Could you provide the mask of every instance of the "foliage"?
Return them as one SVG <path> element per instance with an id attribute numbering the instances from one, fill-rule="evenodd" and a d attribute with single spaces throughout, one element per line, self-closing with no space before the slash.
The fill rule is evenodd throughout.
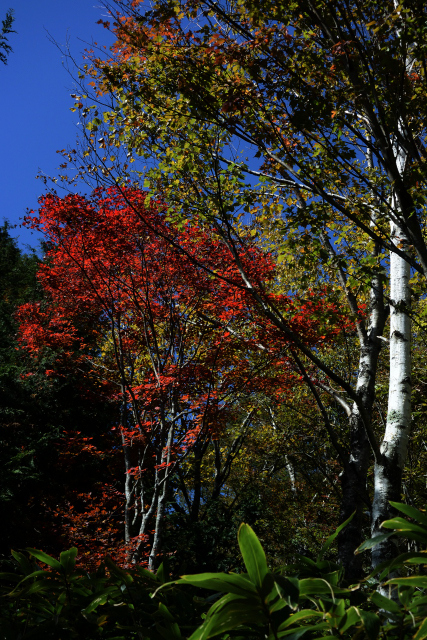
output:
<path id="1" fill-rule="evenodd" d="M 64 548 L 49 505 L 57 504 L 70 490 L 70 470 L 61 454 L 64 441 L 64 431 L 71 434 L 78 424 L 82 437 L 89 436 L 98 442 L 100 423 L 104 426 L 111 418 L 107 407 L 95 398 L 89 384 L 82 393 L 80 375 L 68 371 L 66 377 L 61 369 L 56 376 L 52 375 L 54 362 L 60 355 L 49 350 L 36 361 L 19 348 L 16 338 L 18 327 L 15 315 L 17 306 L 24 304 L 42 303 L 44 295 L 36 277 L 41 261 L 34 253 L 25 254 L 20 251 L 11 237 L 6 223 L 0 231 L 0 487 L 0 518 L 2 522 L 0 541 L 0 558 L 2 564 L 6 562 L 11 544 L 24 547 L 31 543 L 41 545 L 56 553 Z M 74 490 L 85 477 L 90 484 L 97 474 L 103 475 L 108 470 L 98 463 L 96 471 L 93 462 L 81 456 L 78 473 L 74 473 Z"/>
<path id="2" fill-rule="evenodd" d="M 162 201 L 147 203 L 147 194 L 135 188 L 96 190 L 89 198 L 73 195 L 62 199 L 52 195 L 43 198 L 38 216 L 28 216 L 28 223 L 44 230 L 51 247 L 38 273 L 46 298 L 42 303 L 23 304 L 19 311 L 21 344 L 37 358 L 49 349 L 57 353 L 58 360 L 48 375 L 54 377 L 77 369 L 102 400 L 114 408 L 119 418 L 104 439 L 110 453 L 83 436 L 75 441 L 71 432 L 65 449 L 79 447 L 87 455 L 111 460 L 110 483 L 96 482 L 95 494 L 76 490 L 54 514 L 64 520 L 69 541 L 83 547 L 90 563 L 102 550 L 114 554 L 116 561 L 141 561 L 149 552 L 151 564 L 157 562 L 166 516 L 173 531 L 171 512 L 176 512 L 191 530 L 227 492 L 230 471 L 249 437 L 249 427 L 263 422 L 263 404 L 277 405 L 282 397 L 301 382 L 301 375 L 292 362 L 292 343 L 284 340 L 270 321 L 259 313 L 258 304 L 241 284 L 232 253 L 220 238 L 202 227 L 172 224 Z M 275 272 L 270 253 L 250 244 L 238 256 L 247 271 L 264 281 L 265 292 L 287 318 L 289 324 L 305 343 L 325 349 L 334 337 L 352 325 L 333 302 L 325 303 L 323 290 L 309 291 L 305 297 L 285 295 L 274 290 Z M 327 327 L 317 324 L 318 313 L 331 317 Z M 119 457 L 124 456 L 125 479 L 122 485 Z M 124 522 L 125 545 L 120 543 L 119 526 Z M 175 534 L 171 534 L 169 552 L 176 552 Z M 239 482 L 247 483 L 253 471 Z"/>
<path id="3" fill-rule="evenodd" d="M 427 605 L 425 576 L 411 571 L 414 566 L 425 564 L 426 551 L 405 553 L 377 570 L 379 579 L 389 577 L 390 597 L 384 597 L 376 591 L 377 580 L 372 576 L 362 583 L 346 588 L 341 587 L 342 568 L 325 558 L 339 531 L 328 537 L 315 561 L 301 556 L 295 564 L 274 572 L 269 570 L 263 548 L 251 527 L 243 523 L 239 530 L 238 539 L 245 570 L 240 573 L 209 573 L 185 576 L 168 583 L 163 564 L 155 575 L 139 567 L 123 571 L 108 558 L 96 573 L 88 574 L 75 567 L 77 548 L 63 552 L 58 560 L 38 550 L 27 548 L 27 553 L 13 552 L 18 571 L 0 574 L 3 605 L 0 619 L 5 640 L 33 638 L 75 638 L 79 637 L 152 640 L 188 638 L 192 640 L 239 638 L 297 639 L 303 636 L 377 639 L 393 638 L 422 640 L 425 636 Z M 382 524 L 393 535 L 427 544 L 427 518 L 425 514 L 407 505 L 395 503 L 394 507 L 405 515 Z M 361 552 L 378 542 L 374 539 L 362 544 Z M 397 577 L 392 574 L 398 568 L 411 574 Z"/>
<path id="4" fill-rule="evenodd" d="M 343 473 L 340 519 L 345 520 L 356 503 L 357 514 L 341 540 L 340 555 L 353 577 L 361 573 L 353 554 L 366 519 L 366 504 L 373 505 L 371 523 L 375 528 L 386 517 L 389 501 L 399 499 L 410 422 L 409 321 L 405 323 L 407 355 L 397 361 L 408 370 L 389 366 L 389 377 L 405 394 L 390 389 L 388 419 L 383 424 L 374 397 L 382 347 L 390 348 L 390 359 L 394 359 L 400 332 L 392 330 L 389 344 L 384 338 L 388 317 L 408 320 L 409 286 L 392 289 L 391 266 L 389 252 L 413 269 L 412 292 L 426 296 L 427 252 L 425 237 L 426 10 L 424 2 L 397 3 L 307 1 L 270 3 L 241 0 L 220 3 L 209 0 L 160 0 L 151 4 L 130 1 L 118 3 L 105 25 L 116 33 L 117 43 L 103 59 L 91 51 L 80 72 L 81 90 L 74 103 L 86 126 L 82 151 L 63 152 L 82 179 L 120 185 L 143 183 L 153 199 L 161 194 L 170 207 L 170 220 L 202 224 L 218 233 L 237 261 L 250 233 L 262 247 L 270 246 L 277 265 L 293 266 L 294 280 L 280 284 L 302 291 L 314 280 L 328 286 L 328 295 L 346 305 L 357 327 L 350 348 L 355 360 L 348 376 L 339 361 L 299 340 L 284 317 L 265 294 L 262 280 L 251 277 L 240 264 L 239 276 L 261 309 L 286 340 L 292 339 L 304 366 L 310 366 L 305 379 L 317 403 Z M 333 422 L 335 410 L 331 397 L 346 410 L 350 424 L 344 440 Z M 366 493 L 368 470 L 374 460 L 374 492 Z M 405 292 L 405 300 L 396 299 L 396 291 Z M 395 426 L 402 437 L 394 438 Z M 396 417 L 405 416 L 396 427 Z"/>
<path id="5" fill-rule="evenodd" d="M 2 27 L 0 33 L 0 62 L 7 64 L 7 57 L 10 52 L 12 52 L 12 47 L 8 44 L 8 40 L 7 35 L 16 32 L 12 29 L 12 25 L 14 21 L 13 10 L 9 9 L 4 20 L 2 20 Z"/>

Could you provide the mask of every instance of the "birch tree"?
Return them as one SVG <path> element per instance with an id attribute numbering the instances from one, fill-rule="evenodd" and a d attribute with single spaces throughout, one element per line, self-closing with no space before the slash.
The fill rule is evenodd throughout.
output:
<path id="1" fill-rule="evenodd" d="M 77 96 L 76 107 L 86 125 L 83 155 L 70 151 L 64 153 L 84 180 L 92 174 L 118 185 L 130 180 L 142 180 L 153 194 L 162 192 L 180 220 L 202 219 L 215 231 L 234 256 L 243 284 L 269 319 L 294 346 L 294 355 L 314 396 L 343 468 L 341 520 L 355 508 L 356 515 L 341 537 L 340 556 L 350 581 L 360 574 L 360 566 L 352 554 L 360 542 L 363 513 L 372 502 L 372 531 L 377 534 L 381 521 L 389 516 L 389 499 L 398 500 L 410 426 L 410 291 L 424 296 L 427 259 L 425 236 L 426 8 L 423 2 L 392 3 L 299 0 L 293 3 L 184 1 L 166 0 L 146 9 L 142 3 L 120 3 L 120 14 L 111 7 L 117 43 L 109 60 L 93 57 L 80 74 L 95 86 L 95 106 Z M 314 269 L 346 304 L 356 323 L 360 357 L 356 373 L 347 379 L 317 350 L 307 348 L 266 293 L 262 279 L 249 277 L 238 256 L 246 241 L 248 223 L 252 234 L 274 229 L 277 262 L 297 262 L 300 287 Z M 382 436 L 374 426 L 375 384 L 381 349 L 389 340 L 383 335 L 390 312 L 390 380 L 386 427 Z M 351 434 L 347 443 L 332 429 L 324 401 L 326 393 L 342 406 L 348 416 Z M 375 465 L 375 496 L 368 496 L 366 475 L 372 459 Z M 393 551 L 386 543 L 376 549 L 374 565 Z M 124 164 L 119 155 L 124 148 L 128 157 Z"/>

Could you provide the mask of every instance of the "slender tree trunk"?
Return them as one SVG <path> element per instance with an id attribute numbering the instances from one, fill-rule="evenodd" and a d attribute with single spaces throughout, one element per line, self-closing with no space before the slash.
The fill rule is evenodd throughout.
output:
<path id="1" fill-rule="evenodd" d="M 156 571 L 158 566 L 162 545 L 162 541 L 166 508 L 166 504 L 169 485 L 170 470 L 174 430 L 173 422 L 169 428 L 166 446 L 162 456 L 162 461 L 166 465 L 161 474 L 162 484 L 157 504 L 157 508 L 153 541 L 149 557 L 149 563 L 148 567 L 150 571 Z"/>
<path id="2" fill-rule="evenodd" d="M 287 455 L 285 454 L 284 458 L 286 467 L 289 477 L 291 485 L 291 490 L 293 495 L 296 495 L 297 491 L 296 486 L 296 476 L 294 466 Z"/>
<path id="3" fill-rule="evenodd" d="M 354 513 L 353 519 L 345 528 L 338 537 L 338 558 L 344 569 L 346 581 L 351 584 L 360 579 L 362 571 L 361 558 L 354 554 L 357 547 L 361 544 L 364 514 L 367 508 L 366 500 L 367 492 L 366 486 L 367 472 L 369 464 L 370 448 L 364 426 L 359 415 L 355 411 L 350 418 L 350 454 L 348 463 L 341 476 L 342 498 L 340 508 L 340 523 L 344 522 Z"/>
<path id="4" fill-rule="evenodd" d="M 125 536 L 125 543 L 128 544 L 130 540 L 131 518 L 132 488 L 132 477 L 129 471 L 131 467 L 131 460 L 129 447 L 127 443 L 125 434 L 122 430 L 121 435 L 124 456 L 125 470 L 125 497 L 124 514 Z M 122 384 L 121 390 L 122 396 L 122 400 L 120 414 L 120 418 L 121 426 L 126 430 L 127 424 L 126 401 L 125 389 Z"/>
<path id="5" fill-rule="evenodd" d="M 364 411 L 363 420 L 356 403 L 353 404 L 349 418 L 350 436 L 350 456 L 341 476 L 342 498 L 340 513 L 340 522 L 344 522 L 355 512 L 353 519 L 340 535 L 338 539 L 338 551 L 339 559 L 345 570 L 345 578 L 350 584 L 362 578 L 362 560 L 360 555 L 354 555 L 355 550 L 362 543 L 364 514 L 366 510 L 370 510 L 370 500 L 367 489 L 367 473 L 370 461 L 371 449 L 368 439 L 364 420 L 372 420 L 373 405 L 375 400 L 375 383 L 379 356 L 381 348 L 381 342 L 379 338 L 383 333 L 386 317 L 383 296 L 383 283 L 380 275 L 373 275 L 370 296 L 370 313 L 369 322 L 360 349 L 357 384 L 356 390 Z"/>
<path id="6" fill-rule="evenodd" d="M 167 480 L 165 480 L 159 500 L 158 500 L 155 524 L 154 535 L 151 551 L 150 550 L 148 569 L 154 573 L 158 567 L 162 544 L 162 538 L 166 506 L 168 485 Z"/>
<path id="7" fill-rule="evenodd" d="M 382 456 L 375 466 L 375 476 L 372 527 L 372 536 L 378 535 L 382 521 L 391 517 L 393 513 L 389 501 L 400 501 L 402 476 L 407 453 L 411 418 L 411 321 L 409 313 L 410 305 L 410 290 L 409 286 L 410 270 L 408 263 L 395 253 L 390 254 L 390 376 L 387 423 L 381 449 Z M 388 540 L 373 548 L 372 561 L 374 567 L 394 556 L 396 552 L 394 543 Z M 407 239 L 400 229 L 392 222 L 391 231 L 393 242 L 402 248 L 407 248 Z"/>

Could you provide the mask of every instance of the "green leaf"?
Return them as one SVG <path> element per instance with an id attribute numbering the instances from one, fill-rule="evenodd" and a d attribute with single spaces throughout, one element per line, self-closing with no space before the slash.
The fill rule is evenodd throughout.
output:
<path id="1" fill-rule="evenodd" d="M 338 628 L 341 635 L 348 629 L 356 624 L 360 622 L 360 618 L 359 611 L 356 607 L 353 606 L 348 609 L 342 617 L 340 623 L 339 621 Z"/>
<path id="2" fill-rule="evenodd" d="M 151 581 L 156 582 L 157 582 L 157 575 L 152 572 L 142 567 L 137 567 L 136 570 L 139 575 Z"/>
<path id="3" fill-rule="evenodd" d="M 427 564 L 427 551 L 422 552 L 407 552 L 398 556 L 394 559 L 385 561 L 377 566 L 373 572 L 371 572 L 367 578 L 371 577 L 381 572 L 377 579 L 382 582 L 386 576 L 395 568 L 406 563 L 409 564 Z"/>
<path id="4" fill-rule="evenodd" d="M 299 581 L 295 578 L 291 578 L 282 576 L 275 574 L 274 579 L 275 584 L 280 597 L 285 600 L 290 607 L 294 609 L 298 606 L 299 600 Z"/>
<path id="5" fill-rule="evenodd" d="M 422 525 L 427 527 L 427 514 L 423 513 L 417 509 L 411 506 L 402 503 L 392 502 L 390 500 L 390 504 L 396 509 L 400 511 L 406 515 L 412 518 Z"/>
<path id="6" fill-rule="evenodd" d="M 174 618 L 173 616 L 168 609 L 163 603 L 159 603 L 158 613 L 166 620 L 170 622 L 174 622 Z"/>
<path id="7" fill-rule="evenodd" d="M 261 605 L 261 601 L 258 595 L 241 596 L 234 594 L 226 594 L 211 606 L 208 613 L 208 617 L 211 617 L 220 611 L 236 601 L 240 602 L 244 601 L 249 608 L 254 607 L 252 608 L 258 609 Z"/>
<path id="8" fill-rule="evenodd" d="M 422 588 L 427 588 L 427 576 L 411 576 L 404 578 L 395 578 L 391 579 L 385 583 L 386 585 L 393 584 L 402 586 L 406 586 Z"/>
<path id="9" fill-rule="evenodd" d="M 310 625 L 302 627 L 296 630 L 294 629 L 288 629 L 277 633 L 277 638 L 281 638 L 286 637 L 290 640 L 297 640 L 307 632 L 312 631 L 321 631 L 326 628 L 329 628 L 329 623 L 325 622 L 322 622 L 316 625 Z"/>
<path id="10" fill-rule="evenodd" d="M 356 549 L 355 554 L 358 554 L 370 549 L 394 535 L 393 533 L 389 533 L 385 534 L 381 534 L 374 537 L 364 542 Z"/>
<path id="11" fill-rule="evenodd" d="M 17 561 L 21 568 L 24 573 L 27 574 L 31 573 L 34 571 L 34 567 L 32 565 L 29 560 L 23 553 L 12 550 L 11 553 L 15 560 Z"/>
<path id="12" fill-rule="evenodd" d="M 25 594 L 28 595 L 42 591 L 44 591 L 48 589 L 50 592 L 51 586 L 47 581 L 43 580 L 44 581 L 37 581 L 33 583 L 25 590 Z"/>
<path id="13" fill-rule="evenodd" d="M 380 525 L 384 528 L 389 529 L 394 529 L 400 531 L 411 532 L 415 532 L 421 534 L 425 536 L 427 542 L 427 531 L 425 528 L 414 523 L 412 523 L 401 517 L 397 516 L 397 517 L 385 521 Z"/>
<path id="14" fill-rule="evenodd" d="M 60 563 L 62 566 L 66 575 L 70 574 L 74 571 L 76 563 L 76 558 L 78 551 L 76 547 L 70 549 L 61 553 L 60 556 Z"/>
<path id="15" fill-rule="evenodd" d="M 401 607 L 397 603 L 390 599 L 384 596 L 377 592 L 374 592 L 371 597 L 371 601 L 379 608 L 384 610 L 395 614 L 399 614 L 403 613 Z"/>
<path id="16" fill-rule="evenodd" d="M 317 564 L 311 559 L 301 555 L 298 559 L 299 559 L 300 563 L 301 563 L 315 570 L 317 570 Z"/>
<path id="17" fill-rule="evenodd" d="M 307 595 L 316 595 L 320 593 L 328 593 L 334 598 L 334 591 L 331 585 L 326 580 L 319 578 L 307 578 L 299 581 L 300 596 Z"/>
<path id="18" fill-rule="evenodd" d="M 49 575 L 47 571 L 42 569 L 35 571 L 30 574 L 26 575 L 20 582 L 18 586 L 23 583 L 32 578 L 38 577 L 39 576 L 43 576 L 43 578 L 47 578 Z"/>
<path id="19" fill-rule="evenodd" d="M 48 565 L 57 571 L 61 571 L 61 566 L 60 562 L 42 551 L 31 548 L 28 548 L 25 550 L 40 561 Z"/>
<path id="20" fill-rule="evenodd" d="M 319 611 L 305 609 L 292 614 L 289 618 L 279 625 L 278 630 L 279 632 L 285 629 L 299 621 L 314 617 L 321 618 L 323 617 L 323 613 Z"/>
<path id="21" fill-rule="evenodd" d="M 375 614 L 371 612 L 365 611 L 358 609 L 359 613 L 364 625 L 367 634 L 370 640 L 376 640 L 379 634 L 380 628 L 380 621 L 379 617 Z"/>
<path id="22" fill-rule="evenodd" d="M 352 520 L 356 512 L 353 512 L 353 514 L 335 530 L 335 532 L 330 535 L 325 542 L 322 547 L 317 557 L 317 562 L 320 562 L 322 560 L 323 556 L 330 547 L 333 542 L 339 534 Z"/>
<path id="23" fill-rule="evenodd" d="M 413 639 L 414 640 L 424 640 L 427 636 L 427 618 L 425 618 L 422 623 Z"/>
<path id="24" fill-rule="evenodd" d="M 242 626 L 251 625 L 259 626 L 267 622 L 261 608 L 254 608 L 252 604 L 242 600 L 233 600 L 229 605 L 212 616 L 212 618 L 208 617 L 203 625 L 192 634 L 189 640 L 205 640 Z"/>
<path id="25" fill-rule="evenodd" d="M 248 574 L 254 584 L 261 590 L 263 585 L 264 580 L 268 573 L 265 553 L 256 535 L 250 526 L 244 523 L 239 527 L 238 538 L 238 542 Z"/>
<path id="26" fill-rule="evenodd" d="M 157 571 L 156 574 L 156 578 L 159 582 L 164 583 L 168 580 L 169 576 L 164 563 L 162 562 L 159 566 Z"/>
<path id="27" fill-rule="evenodd" d="M 91 602 L 82 612 L 85 616 L 89 614 L 96 609 L 99 605 L 103 605 L 107 602 L 109 594 L 108 592 L 104 592 L 93 599 Z"/>
<path id="28" fill-rule="evenodd" d="M 182 636 L 178 624 L 174 622 L 170 622 L 163 626 L 157 624 L 156 629 L 165 640 L 181 640 Z"/>
<path id="29" fill-rule="evenodd" d="M 242 596 L 250 594 L 258 594 L 252 582 L 243 576 L 238 574 L 214 573 L 205 573 L 203 574 L 183 576 L 175 583 L 186 583 L 194 586 L 208 589 L 225 593 L 231 593 Z"/>

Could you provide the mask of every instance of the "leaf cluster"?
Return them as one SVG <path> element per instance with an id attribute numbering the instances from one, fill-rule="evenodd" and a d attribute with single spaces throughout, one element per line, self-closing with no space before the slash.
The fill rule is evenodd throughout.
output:
<path id="1" fill-rule="evenodd" d="M 238 638 L 242 640 L 263 637 L 273 640 L 284 638 L 297 639 L 303 636 L 323 638 L 414 638 L 421 640 L 426 635 L 427 589 L 426 577 L 416 573 L 403 577 L 393 577 L 393 572 L 426 563 L 426 551 L 407 553 L 379 568 L 365 581 L 347 588 L 341 586 L 342 568 L 324 559 L 324 555 L 347 522 L 327 539 L 315 561 L 302 556 L 294 567 L 285 567 L 279 572 L 269 572 L 263 547 L 251 527 L 241 524 L 238 540 L 245 568 L 243 573 L 210 573 L 184 576 L 170 583 L 163 564 L 156 575 L 138 567 L 125 571 L 107 559 L 95 573 L 87 574 L 76 568 L 77 548 L 63 552 L 58 560 L 36 549 L 27 549 L 27 553 L 12 552 L 19 569 L 14 572 L 0 574 L 3 605 L 1 614 L 2 632 L 5 639 L 55 637 L 67 638 L 88 637 L 180 640 L 185 637 L 194 640 Z M 410 519 L 398 518 L 382 523 L 391 533 L 408 539 L 416 536 L 423 544 L 427 544 L 427 520 L 425 514 L 404 504 L 392 504 Z M 378 572 L 380 580 L 389 577 L 390 598 L 376 591 Z M 378 543 L 376 538 L 361 545 L 360 552 Z"/>

